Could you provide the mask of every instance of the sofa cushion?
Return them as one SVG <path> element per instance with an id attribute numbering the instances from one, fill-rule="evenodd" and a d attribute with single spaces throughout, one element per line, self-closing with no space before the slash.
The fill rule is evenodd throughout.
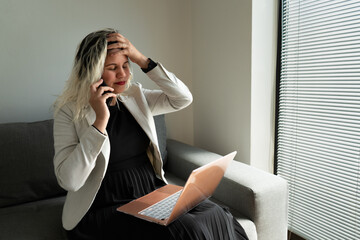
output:
<path id="1" fill-rule="evenodd" d="M 163 115 L 157 115 L 159 116 L 154 116 L 154 118 L 156 129 L 159 145 L 160 152 L 164 162 L 164 166 L 166 164 L 167 158 L 167 148 L 166 144 L 167 140 L 166 126 L 165 121 L 165 116 Z"/>
<path id="2" fill-rule="evenodd" d="M 8 206 L 41 199 L 58 195 L 65 194 L 65 191 L 60 188 L 55 177 L 53 163 L 54 148 L 53 143 L 53 120 L 46 120 L 32 123 L 10 123 L 0 124 L 0 191 L 0 207 Z"/>
<path id="3" fill-rule="evenodd" d="M 5 208 L 0 208 L 0 239 L 15 240 L 21 239 L 32 240 L 46 239 L 57 240 L 67 239 L 65 231 L 62 227 L 61 218 L 63 205 L 66 197 L 58 197 L 45 200 L 38 201 Z"/>

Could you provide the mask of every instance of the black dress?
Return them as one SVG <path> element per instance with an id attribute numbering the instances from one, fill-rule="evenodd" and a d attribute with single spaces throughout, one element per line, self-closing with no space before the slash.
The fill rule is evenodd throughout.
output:
<path id="1" fill-rule="evenodd" d="M 118 101 L 118 106 L 110 107 L 110 117 L 107 128 L 111 146 L 111 150 L 108 168 L 96 197 L 90 209 L 74 229 L 67 231 L 68 239 L 75 239 L 162 239 L 166 240 L 173 239 L 202 239 L 207 240 L 212 239 L 216 240 L 227 239 L 248 239 L 242 227 L 225 208 L 220 207 L 209 200 L 204 201 L 188 213 L 184 215 L 166 227 L 130 216 L 116 211 L 117 207 L 142 196 L 166 184 L 157 177 L 147 156 L 146 151 L 150 142 L 148 137 L 131 114 L 122 103 Z"/>

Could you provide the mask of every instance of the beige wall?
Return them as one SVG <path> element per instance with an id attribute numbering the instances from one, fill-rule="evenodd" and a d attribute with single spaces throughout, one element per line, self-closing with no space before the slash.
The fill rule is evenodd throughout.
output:
<path id="1" fill-rule="evenodd" d="M 251 64 L 251 0 L 226 0 L 222 1 L 210 0 L 197 0 L 192 2 L 192 32 L 193 42 L 192 46 L 193 72 L 192 82 L 194 97 L 194 143 L 198 146 L 221 154 L 225 154 L 234 150 L 238 151 L 236 159 L 246 163 L 250 163 L 250 144 Z"/>
<path id="2" fill-rule="evenodd" d="M 227 0 L 221 1 L 209 0 L 197 0 L 192 2 L 193 72 L 192 83 L 194 95 L 194 141 L 195 145 L 223 154 L 235 150 L 239 151 L 235 159 L 269 172 L 273 172 L 274 150 L 275 104 L 276 88 L 275 82 L 276 72 L 277 23 L 278 11 L 278 1 L 274 0 Z"/>

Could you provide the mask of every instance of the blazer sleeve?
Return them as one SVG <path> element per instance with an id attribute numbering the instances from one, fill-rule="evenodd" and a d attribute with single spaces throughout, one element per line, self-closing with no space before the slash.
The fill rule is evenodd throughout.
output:
<path id="1" fill-rule="evenodd" d="M 76 191 L 82 187 L 96 164 L 97 158 L 107 137 L 97 131 L 94 127 L 86 125 L 82 126 L 83 129 L 80 137 L 76 125 L 73 119 L 71 108 L 69 106 L 65 105 L 56 115 L 54 119 L 54 146 L 55 150 L 54 163 L 54 169 L 59 185 L 67 191 Z"/>
<path id="2" fill-rule="evenodd" d="M 147 76 L 159 86 L 161 90 L 154 90 L 144 89 L 143 92 L 145 96 L 151 111 L 153 115 L 158 115 L 176 111 L 184 108 L 191 104 L 193 99 L 192 95 L 187 86 L 179 79 L 172 73 L 168 71 L 163 67 L 161 63 L 158 63 L 157 67 L 156 67 L 147 73 Z"/>

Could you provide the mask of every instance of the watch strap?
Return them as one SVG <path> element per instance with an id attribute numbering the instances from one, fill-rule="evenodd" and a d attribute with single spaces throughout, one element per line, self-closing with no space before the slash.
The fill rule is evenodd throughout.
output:
<path id="1" fill-rule="evenodd" d="M 148 58 L 149 62 L 147 68 L 141 68 L 141 70 L 145 73 L 149 72 L 150 71 L 156 67 L 157 65 L 156 61 L 155 63 L 151 58 Z"/>

